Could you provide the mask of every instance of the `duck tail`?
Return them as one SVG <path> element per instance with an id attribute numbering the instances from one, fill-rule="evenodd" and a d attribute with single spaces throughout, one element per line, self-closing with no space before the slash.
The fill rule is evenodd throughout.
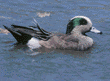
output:
<path id="1" fill-rule="evenodd" d="M 20 31 L 13 27 L 9 28 L 4 25 L 3 25 L 14 37 L 17 41 L 19 43 L 26 44 L 27 43 L 29 39 L 31 39 L 32 36 L 21 31 Z"/>
<path id="2" fill-rule="evenodd" d="M 34 31 L 36 27 L 37 28 L 37 32 L 35 33 L 40 32 L 40 34 L 38 33 L 39 36 L 38 37 L 42 40 L 46 40 L 50 39 L 53 35 L 52 33 L 47 31 L 39 26 L 38 22 L 33 18 L 34 21 L 32 22 L 36 25 L 34 26 L 28 26 L 34 28 Z"/>
<path id="3" fill-rule="evenodd" d="M 34 22 L 33 23 L 37 26 L 31 26 L 29 27 L 38 28 L 40 32 L 41 32 L 45 35 L 50 35 L 52 33 L 50 32 L 49 32 L 40 27 L 37 21 L 35 21 L 37 20 L 33 18 Z"/>
<path id="4" fill-rule="evenodd" d="M 34 20 L 34 21 L 36 25 L 37 26 L 32 26 L 28 27 L 15 25 L 11 25 L 12 27 L 11 28 L 7 27 L 4 25 L 3 25 L 14 37 L 17 41 L 19 43 L 25 44 L 33 37 L 37 38 L 38 39 L 46 41 L 50 39 L 53 35 L 53 34 L 47 31 L 40 27 L 35 19 Z"/>

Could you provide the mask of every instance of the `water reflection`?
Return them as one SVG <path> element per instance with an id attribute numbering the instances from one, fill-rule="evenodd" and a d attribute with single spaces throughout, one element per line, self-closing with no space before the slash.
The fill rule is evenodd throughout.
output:
<path id="1" fill-rule="evenodd" d="M 8 50 L 11 51 L 20 51 L 20 50 L 24 52 L 28 55 L 34 56 L 42 54 L 50 54 L 48 53 L 54 54 L 59 54 L 60 52 L 60 54 L 73 56 L 75 58 L 89 58 L 89 56 L 91 53 L 91 52 L 94 48 L 94 46 L 89 49 L 85 51 L 81 51 L 67 50 L 53 49 L 48 49 L 44 47 L 37 49 L 30 49 L 27 45 L 15 44 L 14 44 L 12 49 Z M 57 53 L 55 53 L 55 52 L 56 52 Z"/>

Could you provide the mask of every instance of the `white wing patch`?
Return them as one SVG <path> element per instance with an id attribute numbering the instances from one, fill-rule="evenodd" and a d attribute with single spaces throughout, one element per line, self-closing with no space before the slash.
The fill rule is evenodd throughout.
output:
<path id="1" fill-rule="evenodd" d="M 33 49 L 41 47 L 41 45 L 39 43 L 39 39 L 37 39 L 33 37 L 28 41 L 28 43 L 27 44 L 29 48 Z"/>

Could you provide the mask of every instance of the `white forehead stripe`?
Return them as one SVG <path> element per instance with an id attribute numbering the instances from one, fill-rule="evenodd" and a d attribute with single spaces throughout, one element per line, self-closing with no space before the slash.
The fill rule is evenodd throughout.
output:
<path id="1" fill-rule="evenodd" d="M 76 16 L 70 19 L 71 20 L 72 20 L 76 18 L 83 18 L 87 20 L 88 22 L 92 24 L 91 20 L 87 17 L 85 16 Z"/>

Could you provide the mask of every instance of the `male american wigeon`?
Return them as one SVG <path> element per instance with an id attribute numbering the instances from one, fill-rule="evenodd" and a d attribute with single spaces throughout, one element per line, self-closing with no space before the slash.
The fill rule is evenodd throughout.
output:
<path id="1" fill-rule="evenodd" d="M 67 27 L 66 34 L 61 34 L 57 35 L 53 33 L 48 32 L 42 28 L 40 28 L 37 22 L 36 26 L 26 27 L 14 25 L 10 25 L 13 27 L 9 28 L 5 26 L 4 27 L 14 36 L 18 43 L 27 44 L 28 46 L 29 47 L 33 49 L 38 48 L 44 47 L 47 48 L 52 49 L 50 48 L 59 49 L 66 49 L 81 50 L 85 50 L 91 47 L 92 47 L 93 43 L 93 39 L 89 37 L 86 35 L 84 34 L 87 32 L 91 32 L 89 31 L 94 32 L 100 34 L 102 34 L 102 32 L 98 30 L 94 27 L 92 27 L 92 23 L 90 19 L 88 17 L 82 16 L 76 16 L 72 18 L 67 25 Z"/>

